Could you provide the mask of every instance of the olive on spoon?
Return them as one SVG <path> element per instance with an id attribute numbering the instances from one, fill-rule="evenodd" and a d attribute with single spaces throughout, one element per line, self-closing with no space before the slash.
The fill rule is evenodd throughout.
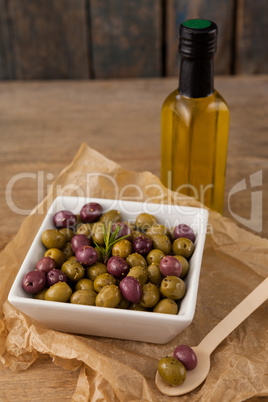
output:
<path id="1" fill-rule="evenodd" d="M 265 302 L 268 297 L 268 277 L 263 281 L 239 304 L 215 327 L 208 333 L 198 346 L 192 348 L 197 357 L 197 367 L 193 370 L 187 371 L 186 378 L 183 384 L 178 386 L 171 386 L 163 380 L 157 370 L 155 381 L 157 388 L 164 394 L 171 396 L 179 396 L 189 392 L 198 387 L 206 378 L 210 369 L 210 355 L 221 342 L 262 304 Z"/>

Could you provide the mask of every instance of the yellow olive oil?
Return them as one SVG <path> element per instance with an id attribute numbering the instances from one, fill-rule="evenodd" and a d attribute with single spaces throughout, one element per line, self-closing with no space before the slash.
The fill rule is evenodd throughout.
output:
<path id="1" fill-rule="evenodd" d="M 207 43 L 202 26 L 203 20 L 189 20 L 195 22 L 193 30 L 189 24 L 181 28 L 181 36 L 187 34 L 185 43 L 181 39 L 180 52 L 182 56 L 179 88 L 171 93 L 164 102 L 161 114 L 161 180 L 165 186 L 186 195 L 192 196 L 208 207 L 221 213 L 223 212 L 225 176 L 229 126 L 229 110 L 227 104 L 218 92 L 213 87 L 213 57 L 216 45 L 212 46 L 212 41 L 216 38 L 209 32 L 217 26 L 210 21 L 210 25 L 205 24 L 205 31 L 209 33 Z M 197 49 L 194 42 L 198 39 L 199 30 L 203 33 L 201 45 L 199 40 Z M 196 21 L 201 21 L 201 27 L 196 28 Z M 189 30 L 194 31 L 194 35 L 189 37 Z M 192 43 L 189 51 L 189 45 L 190 39 Z M 182 32 L 186 28 L 186 34 Z"/>

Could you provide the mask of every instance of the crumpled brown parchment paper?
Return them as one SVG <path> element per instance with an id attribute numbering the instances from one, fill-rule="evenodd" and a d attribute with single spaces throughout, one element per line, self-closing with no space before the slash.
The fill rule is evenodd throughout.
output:
<path id="1" fill-rule="evenodd" d="M 2 309 L 0 317 L 0 361 L 12 370 L 27 370 L 40 355 L 50 355 L 54 363 L 68 370 L 80 370 L 75 393 L 69 398 L 75 401 L 175 401 L 241 401 L 251 397 L 268 395 L 267 355 L 268 339 L 267 302 L 259 308 L 216 349 L 211 358 L 211 370 L 205 382 L 190 394 L 177 398 L 164 396 L 156 388 L 154 382 L 158 359 L 171 352 L 179 344 L 183 343 L 194 346 L 250 292 L 267 276 L 268 258 L 268 240 L 262 239 L 239 228 L 231 221 L 214 212 L 210 212 L 209 225 L 204 254 L 195 316 L 191 325 L 166 345 L 159 345 L 114 339 L 80 336 L 62 333 L 46 328 L 11 306 L 6 300 L 14 279 L 48 208 L 56 195 L 88 195 L 92 197 L 112 198 L 120 196 L 120 190 L 129 184 L 128 188 L 121 194 L 121 198 L 157 202 L 156 187 L 161 186 L 163 193 L 162 202 L 177 203 L 185 205 L 198 206 L 197 201 L 187 197 L 179 198 L 173 193 L 163 187 L 157 177 L 148 172 L 137 173 L 127 171 L 115 163 L 90 148 L 83 143 L 72 163 L 64 169 L 51 187 L 48 196 L 26 219 L 17 235 L 2 252 L 0 258 L 0 305 Z M 100 171 L 101 175 L 91 175 L 89 180 L 88 174 Z M 139 186 L 142 191 L 138 193 L 135 186 Z M 115 193 L 115 184 L 119 192 Z"/>

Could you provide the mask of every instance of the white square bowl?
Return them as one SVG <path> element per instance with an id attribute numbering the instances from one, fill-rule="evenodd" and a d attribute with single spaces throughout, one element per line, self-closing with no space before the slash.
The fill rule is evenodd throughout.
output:
<path id="1" fill-rule="evenodd" d="M 200 272 L 208 219 L 208 213 L 207 209 L 172 205 L 93 198 L 75 197 L 63 197 L 55 198 L 32 244 L 16 277 L 9 294 L 8 301 L 19 310 L 50 328 L 60 331 L 80 334 L 140 341 L 161 344 L 167 343 L 192 322 L 195 312 Z M 186 287 L 186 293 L 180 304 L 178 315 L 163 314 L 151 312 L 118 309 L 39 300 L 33 298 L 22 289 L 22 281 L 26 273 L 33 269 L 37 261 L 44 256 L 45 249 L 41 240 L 42 233 L 48 229 L 54 228 L 53 217 L 56 212 L 62 210 L 69 210 L 76 214 L 80 213 L 82 206 L 89 202 L 99 202 L 105 212 L 111 209 L 120 210 L 123 220 L 130 220 L 134 222 L 137 215 L 142 212 L 150 213 L 157 217 L 159 223 L 171 227 L 181 223 L 189 225 L 194 231 L 196 235 L 194 252 L 190 260 L 190 269 L 185 279 Z"/>

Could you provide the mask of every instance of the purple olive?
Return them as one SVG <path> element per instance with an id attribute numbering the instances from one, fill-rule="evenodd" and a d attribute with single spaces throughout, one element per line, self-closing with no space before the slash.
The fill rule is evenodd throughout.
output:
<path id="1" fill-rule="evenodd" d="M 152 249 L 152 241 L 149 237 L 142 235 L 140 236 L 139 236 L 134 240 L 133 247 L 134 251 L 144 256 L 148 254 Z"/>
<path id="2" fill-rule="evenodd" d="M 76 259 L 80 264 L 88 266 L 92 265 L 97 262 L 98 258 L 98 254 L 96 250 L 91 246 L 86 245 L 78 248 L 75 254 Z"/>
<path id="3" fill-rule="evenodd" d="M 180 361 L 185 367 L 187 371 L 193 370 L 197 365 L 198 361 L 197 362 L 197 357 L 193 349 L 190 347 L 186 345 L 180 345 L 174 349 L 173 357 Z"/>
<path id="4" fill-rule="evenodd" d="M 178 224 L 174 229 L 173 234 L 175 238 L 175 239 L 183 237 L 183 238 L 187 238 L 190 240 L 194 243 L 195 239 L 195 235 L 192 229 L 188 225 L 184 224 Z"/>
<path id="5" fill-rule="evenodd" d="M 36 294 L 42 291 L 44 288 L 46 284 L 46 277 L 44 273 L 42 271 L 32 270 L 26 274 L 23 280 L 22 285 L 23 289 L 28 293 L 32 294 Z"/>
<path id="6" fill-rule="evenodd" d="M 103 211 L 103 209 L 100 204 L 94 202 L 90 202 L 92 203 L 85 204 L 82 208 L 80 212 L 80 216 L 83 222 L 90 223 L 96 221 L 101 215 Z"/>
<path id="7" fill-rule="evenodd" d="M 77 221 L 77 217 L 71 211 L 67 211 L 63 210 L 56 213 L 55 214 L 53 218 L 54 225 L 55 225 L 57 229 L 67 228 L 71 228 L 75 226 Z"/>
<path id="8" fill-rule="evenodd" d="M 54 269 L 56 269 L 56 264 L 54 260 L 50 257 L 43 257 L 37 262 L 35 268 L 36 270 L 41 271 L 46 274 L 50 271 Z"/>
<path id="9" fill-rule="evenodd" d="M 136 278 L 129 276 L 128 276 L 121 280 L 119 287 L 121 291 L 123 297 L 130 302 L 135 303 L 139 303 L 142 295 L 142 288 L 140 283 Z"/>
<path id="10" fill-rule="evenodd" d="M 128 273 L 130 268 L 126 261 L 122 258 L 117 256 L 112 256 L 114 257 L 110 257 L 107 262 L 107 271 L 116 278 L 120 278 L 124 277 Z"/>
<path id="11" fill-rule="evenodd" d="M 124 222 L 117 222 L 112 225 L 112 233 L 115 231 L 116 227 L 120 227 L 120 229 L 116 238 L 118 239 L 122 237 L 129 236 L 124 239 L 131 241 L 132 241 L 132 236 L 130 227 Z"/>
<path id="12" fill-rule="evenodd" d="M 182 272 L 182 266 L 180 261 L 174 256 L 166 256 L 162 258 L 159 265 L 161 273 L 165 276 L 175 276 L 180 277 Z"/>
<path id="13" fill-rule="evenodd" d="M 49 272 L 48 271 L 47 278 L 47 283 L 50 287 L 51 286 L 58 282 L 63 282 L 67 283 L 67 277 L 63 272 L 62 270 L 58 269 L 54 269 Z"/>
<path id="14" fill-rule="evenodd" d="M 90 241 L 86 235 L 84 234 L 77 234 L 79 235 L 74 235 L 71 240 L 71 244 L 73 252 L 74 252 L 75 254 L 79 247 L 85 246 L 89 246 L 91 245 Z"/>

